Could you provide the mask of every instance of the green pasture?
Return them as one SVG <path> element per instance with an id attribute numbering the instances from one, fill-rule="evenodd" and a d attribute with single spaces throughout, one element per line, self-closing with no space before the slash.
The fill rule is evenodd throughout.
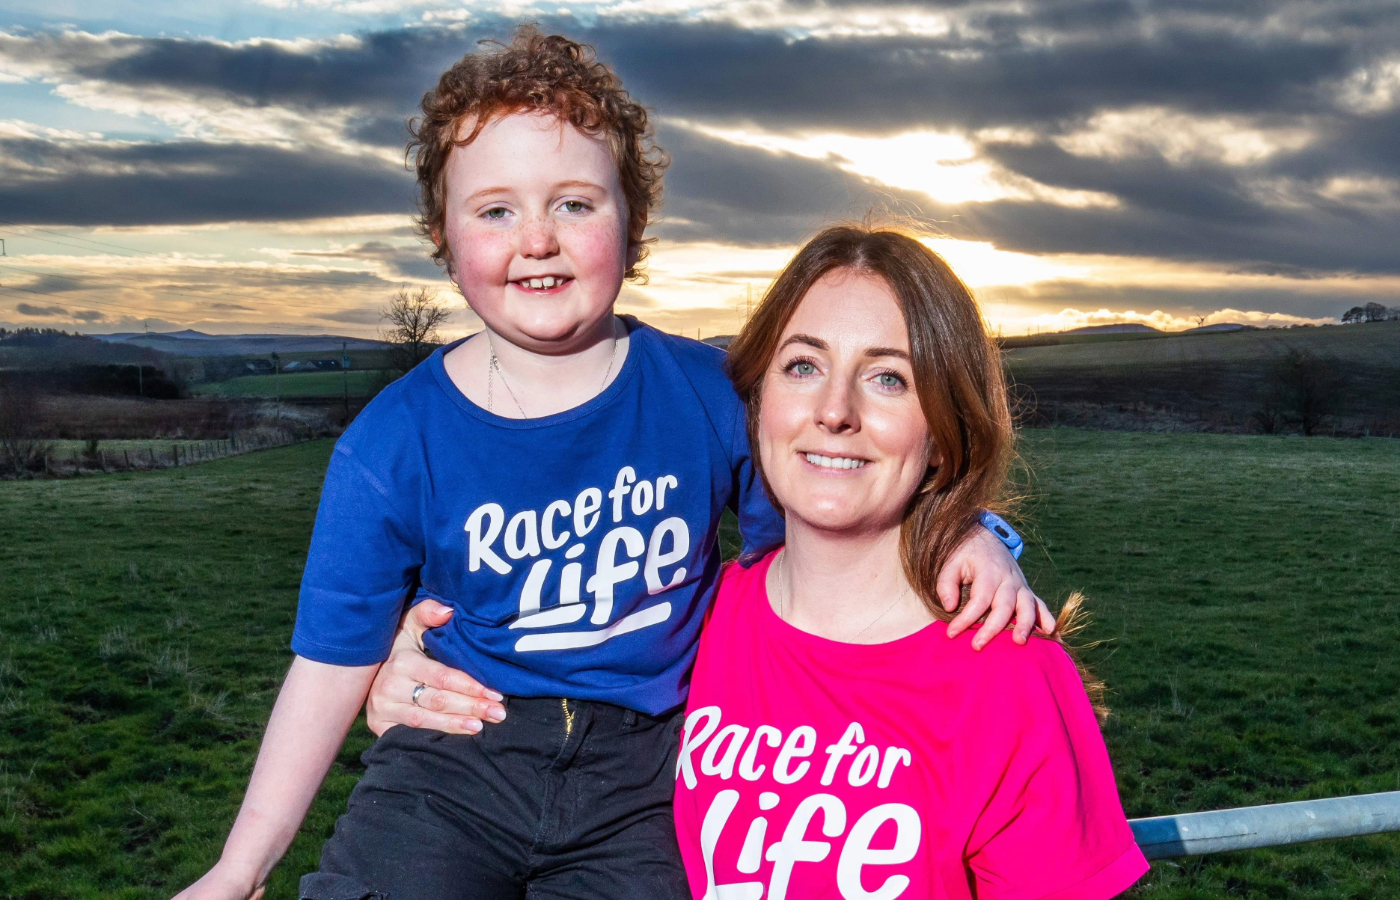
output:
<path id="1" fill-rule="evenodd" d="M 1400 788 L 1400 569 L 1394 561 L 1400 488 L 1400 443 L 1387 441 L 1052 431 L 1029 432 L 1024 451 L 1035 473 L 1023 523 L 1034 544 L 1024 563 L 1044 595 L 1061 600 L 1071 588 L 1086 591 L 1096 619 L 1088 636 L 1103 642 L 1087 655 L 1109 683 L 1114 714 L 1105 730 L 1127 813 L 1140 816 Z M 213 863 L 237 808 L 288 654 L 298 582 L 330 443 L 318 442 L 224 459 L 196 467 L 72 480 L 0 482 L 0 898 L 167 898 Z M 1400 834 L 1157 864 L 1134 894 L 1144 898 L 1400 898 Z M 357 775 L 368 732 L 356 727 L 306 825 L 271 884 L 268 898 L 294 898 L 296 878 L 311 867 Z"/>
<path id="2" fill-rule="evenodd" d="M 352 369 L 347 372 L 337 371 L 319 371 L 240 376 L 223 381 L 198 384 L 191 389 L 196 396 L 242 397 L 322 398 L 342 396 L 348 386 L 349 396 L 356 398 L 368 397 L 388 380 L 380 370 L 364 370 Z"/>
<path id="3" fill-rule="evenodd" d="M 1079 336 L 1087 340 L 1070 341 L 1065 339 L 1053 346 L 1016 347 L 1010 340 L 1005 355 L 1013 371 L 1039 371 L 1084 368 L 1102 369 L 1126 366 L 1178 367 L 1205 363 L 1226 364 L 1269 360 L 1277 357 L 1284 348 L 1295 347 L 1317 354 L 1363 365 L 1394 367 L 1400 359 L 1400 321 L 1373 324 L 1213 333 L 1158 335 L 1115 335 Z"/>
<path id="4" fill-rule="evenodd" d="M 107 454 L 110 460 L 119 461 L 123 459 L 123 453 L 129 454 L 133 460 L 145 460 L 150 452 L 154 451 L 158 458 L 163 460 L 171 455 L 173 446 L 179 446 L 182 452 L 197 446 L 201 447 L 209 442 L 198 440 L 176 439 L 135 439 L 133 440 L 101 440 L 98 444 L 98 450 Z M 52 458 L 66 460 L 78 459 L 86 457 L 88 442 L 83 440 L 67 439 L 48 441 L 53 447 Z"/>

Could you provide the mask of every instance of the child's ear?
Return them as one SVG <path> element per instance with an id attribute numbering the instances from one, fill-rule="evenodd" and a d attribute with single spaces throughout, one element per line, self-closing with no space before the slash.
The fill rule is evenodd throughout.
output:
<path id="1" fill-rule="evenodd" d="M 641 243 L 629 241 L 627 248 L 625 270 L 630 271 L 637 265 L 642 251 L 642 247 Z"/>

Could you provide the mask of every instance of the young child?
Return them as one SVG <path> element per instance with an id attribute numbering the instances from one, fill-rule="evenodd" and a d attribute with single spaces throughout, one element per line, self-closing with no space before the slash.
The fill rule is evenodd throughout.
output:
<path id="1" fill-rule="evenodd" d="M 584 46 L 526 28 L 510 44 L 463 58 L 425 98 L 416 136 L 424 231 L 484 327 L 483 333 L 449 345 L 376 397 L 338 442 L 329 465 L 303 583 L 292 647 L 296 656 L 276 702 L 244 802 L 219 862 L 180 898 L 259 898 L 267 876 L 292 840 L 391 646 L 404 606 L 429 597 L 452 608 L 451 621 L 425 635 L 425 647 L 438 659 L 509 695 L 509 717 L 474 736 L 392 728 L 364 755 L 367 770 L 300 895 L 311 900 L 501 897 L 688 898 L 673 828 L 671 772 L 690 669 L 721 566 L 716 534 L 725 508 L 737 510 L 747 560 L 780 543 L 784 531 L 750 462 L 743 410 L 721 368 L 722 353 L 612 314 L 620 288 L 645 256 L 644 229 L 659 196 L 662 165 L 644 111 Z M 984 541 L 962 551 L 961 571 L 1016 572 L 999 543 Z"/>

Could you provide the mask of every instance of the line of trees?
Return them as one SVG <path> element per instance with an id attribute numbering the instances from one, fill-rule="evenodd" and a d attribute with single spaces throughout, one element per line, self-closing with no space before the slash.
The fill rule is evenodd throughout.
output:
<path id="1" fill-rule="evenodd" d="M 1378 302 L 1369 302 L 1363 306 L 1355 306 L 1348 310 L 1342 315 L 1341 320 L 1344 324 L 1357 324 L 1400 320 L 1400 306 L 1388 308 Z"/>
<path id="2" fill-rule="evenodd" d="M 1269 364 L 1257 398 L 1258 408 L 1251 416 L 1257 428 L 1265 434 L 1279 433 L 1289 426 L 1297 426 L 1306 437 L 1319 433 L 1339 410 L 1345 400 L 1349 381 L 1346 370 L 1339 361 L 1296 347 L 1288 347 Z"/>

